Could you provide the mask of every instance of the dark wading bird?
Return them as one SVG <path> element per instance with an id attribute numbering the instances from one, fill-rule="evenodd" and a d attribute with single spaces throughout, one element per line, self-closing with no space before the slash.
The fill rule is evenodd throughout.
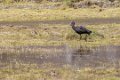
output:
<path id="1" fill-rule="evenodd" d="M 81 34 L 86 34 L 85 40 L 87 40 L 87 35 L 89 35 L 93 32 L 89 30 L 82 26 L 75 26 L 75 21 L 73 21 L 69 24 L 71 25 L 73 30 L 80 35 L 80 40 L 82 38 Z"/>

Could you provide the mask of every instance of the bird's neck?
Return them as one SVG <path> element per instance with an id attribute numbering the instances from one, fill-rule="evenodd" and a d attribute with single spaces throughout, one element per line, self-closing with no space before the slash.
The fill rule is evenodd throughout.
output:
<path id="1" fill-rule="evenodd" d="M 75 25 L 71 25 L 73 30 L 74 28 L 75 30 Z"/>

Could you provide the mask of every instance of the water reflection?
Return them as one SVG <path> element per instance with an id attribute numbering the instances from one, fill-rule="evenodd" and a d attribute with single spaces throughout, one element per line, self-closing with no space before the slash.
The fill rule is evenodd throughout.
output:
<path id="1" fill-rule="evenodd" d="M 0 62 L 3 63 L 9 63 L 14 65 L 16 62 L 22 64 L 20 63 L 31 64 L 35 64 L 40 65 L 44 63 L 53 63 L 57 65 L 64 65 L 68 64 L 75 67 L 92 67 L 103 68 L 114 67 L 119 68 L 120 66 L 120 46 L 104 46 L 100 47 L 92 48 L 81 47 L 76 49 L 73 49 L 67 46 L 62 46 L 64 47 L 59 47 L 55 48 L 57 47 L 47 48 L 45 52 L 45 54 L 43 50 L 42 53 L 43 51 L 42 55 L 41 53 L 37 53 L 37 54 L 33 51 L 34 52 L 29 52 L 25 51 L 21 52 L 19 50 L 19 54 L 17 53 L 12 54 L 8 52 L 4 52 L 0 54 Z M 51 49 L 53 53 L 49 53 Z M 48 54 L 47 55 L 47 50 L 49 50 Z M 1 63 L 0 66 L 2 65 Z"/>
<path id="2" fill-rule="evenodd" d="M 107 67 L 105 68 L 110 67 L 114 67 L 112 66 L 117 67 L 119 67 L 120 55 L 120 47 L 116 46 L 108 46 L 104 47 L 99 47 L 95 49 L 90 53 L 92 54 L 81 56 L 77 57 L 79 56 L 75 56 L 75 60 L 74 58 L 73 62 L 74 60 L 73 64 L 74 64 L 81 67 L 100 67 L 98 68 Z"/>

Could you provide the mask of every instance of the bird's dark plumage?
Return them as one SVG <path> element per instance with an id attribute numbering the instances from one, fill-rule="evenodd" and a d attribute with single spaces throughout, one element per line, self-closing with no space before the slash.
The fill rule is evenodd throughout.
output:
<path id="1" fill-rule="evenodd" d="M 73 30 L 77 33 L 81 35 L 82 34 L 87 34 L 89 35 L 93 32 L 89 30 L 82 26 L 77 27 L 79 26 L 75 26 L 75 22 L 73 21 L 69 24 L 71 25 Z"/>
<path id="2" fill-rule="evenodd" d="M 93 32 L 89 30 L 82 26 L 78 27 L 79 26 L 75 26 L 75 22 L 73 20 L 71 23 L 72 28 L 76 33 L 81 34 L 89 34 L 89 35 Z"/>

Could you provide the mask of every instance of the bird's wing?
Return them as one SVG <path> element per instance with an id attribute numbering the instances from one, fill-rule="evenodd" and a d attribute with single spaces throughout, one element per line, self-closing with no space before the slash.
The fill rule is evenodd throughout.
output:
<path id="1" fill-rule="evenodd" d="M 89 31 L 89 30 L 82 26 L 79 27 L 80 29 L 81 30 L 84 32 Z"/>
<path id="2" fill-rule="evenodd" d="M 79 27 L 77 27 L 76 26 L 75 31 L 79 32 L 83 30 Z"/>

